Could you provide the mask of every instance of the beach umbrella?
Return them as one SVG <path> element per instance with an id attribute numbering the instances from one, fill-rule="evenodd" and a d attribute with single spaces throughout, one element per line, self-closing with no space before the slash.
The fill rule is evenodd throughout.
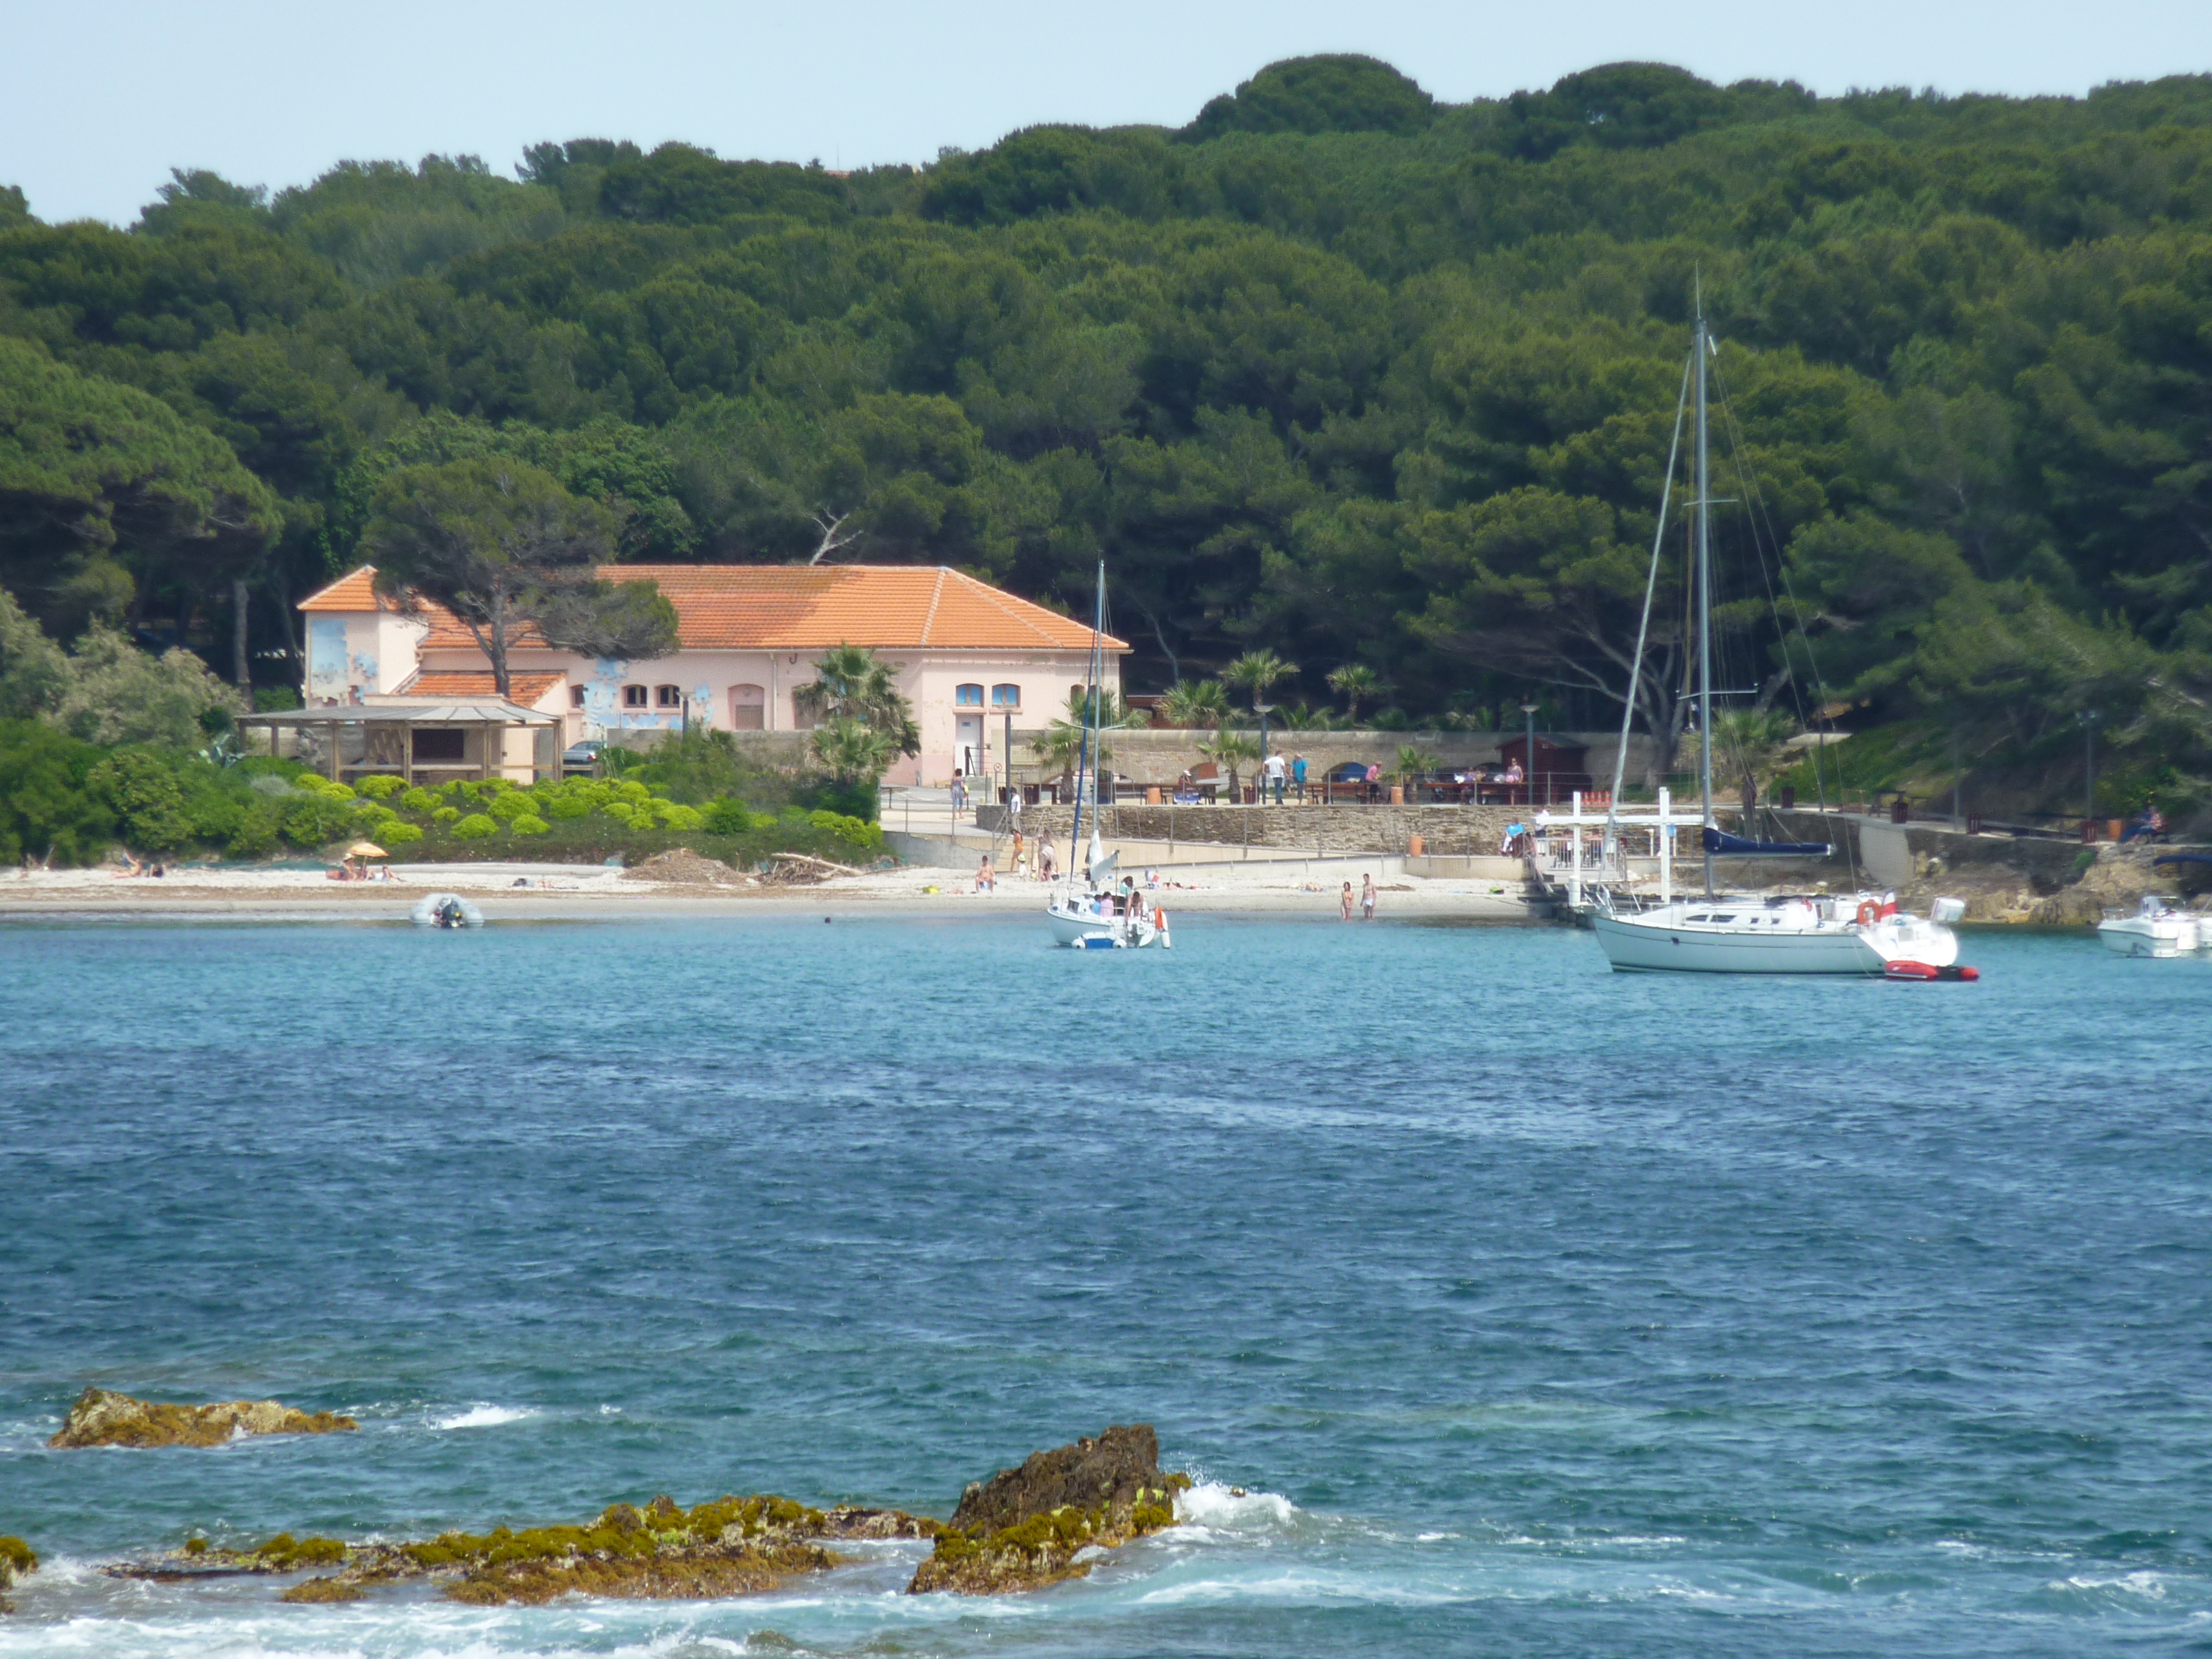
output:
<path id="1" fill-rule="evenodd" d="M 362 841 L 354 844 L 348 849 L 345 856 L 349 858 L 384 858 L 389 856 L 384 849 L 369 842 Z"/>

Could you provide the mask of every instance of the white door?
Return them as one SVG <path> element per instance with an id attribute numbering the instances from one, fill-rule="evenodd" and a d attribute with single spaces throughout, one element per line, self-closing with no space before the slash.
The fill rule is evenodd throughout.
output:
<path id="1" fill-rule="evenodd" d="M 983 717 L 980 714 L 956 715 L 955 767 L 963 772 L 972 789 L 978 776 L 983 740 L 982 732 Z"/>

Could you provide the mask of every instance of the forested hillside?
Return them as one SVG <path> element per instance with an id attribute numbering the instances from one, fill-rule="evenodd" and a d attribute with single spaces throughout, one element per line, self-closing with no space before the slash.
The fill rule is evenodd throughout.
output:
<path id="1" fill-rule="evenodd" d="M 1271 67 L 1176 130 L 1039 127 L 929 166 L 849 174 L 592 139 L 533 146 L 510 179 L 472 157 L 360 162 L 277 192 L 182 170 L 131 228 L 45 223 L 0 191 L 0 581 L 58 638 L 106 614 L 234 673 L 237 607 L 258 654 L 287 645 L 292 602 L 353 559 L 376 482 L 397 465 L 495 451 L 525 457 L 614 509 L 628 558 L 945 562 L 1073 608 L 1103 554 L 1135 689 L 1159 689 L 1269 647 L 1303 670 L 1276 697 L 1326 702 L 1330 670 L 1367 664 L 1407 716 L 1489 719 L 1534 689 L 1566 726 L 1617 720 L 1697 289 L 1721 339 L 1715 492 L 1748 502 L 1722 540 L 1730 684 L 1790 708 L 1850 705 L 1846 727 L 1904 722 L 1991 768 L 2039 777 L 2079 752 L 2081 715 L 2101 721 L 2115 803 L 2154 787 L 2183 805 L 2206 770 L 2212 673 L 2212 76 L 2106 88 L 2082 100 L 1808 94 L 1789 83 L 1717 87 L 1656 65 L 1610 65 L 1509 100 L 1451 107 L 1369 59 L 1318 58 Z M 1680 558 L 1662 575 L 1645 722 L 1680 726 Z"/>

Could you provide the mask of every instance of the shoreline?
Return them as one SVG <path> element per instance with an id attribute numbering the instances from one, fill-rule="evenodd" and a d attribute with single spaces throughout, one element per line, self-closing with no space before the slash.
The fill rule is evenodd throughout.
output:
<path id="1" fill-rule="evenodd" d="M 912 866 L 793 887 L 656 882 L 592 866 L 508 865 L 398 866 L 394 882 L 334 883 L 313 872 L 180 869 L 161 879 L 119 878 L 111 870 L 21 872 L 0 878 L 0 922 L 243 921 L 287 924 L 342 921 L 404 924 L 421 896 L 441 890 L 465 894 L 490 922 L 671 920 L 831 915 L 923 920 L 1042 913 L 1048 888 L 1031 879 L 1002 878 L 995 892 L 975 893 L 972 874 Z M 1325 872 L 1281 865 L 1166 871 L 1147 897 L 1170 915 L 1291 916 L 1336 921 L 1346 861 L 1331 860 Z M 1408 876 L 1379 856 L 1351 871 L 1355 893 L 1362 873 L 1373 873 L 1380 891 L 1376 921 L 1449 919 L 1504 926 L 1549 923 L 1549 905 L 1528 901 L 1515 884 Z"/>

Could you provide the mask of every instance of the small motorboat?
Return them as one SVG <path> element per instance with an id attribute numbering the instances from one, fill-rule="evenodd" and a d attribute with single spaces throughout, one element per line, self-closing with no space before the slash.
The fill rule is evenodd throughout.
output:
<path id="1" fill-rule="evenodd" d="M 2098 937 L 2106 948 L 2120 955 L 2164 959 L 2196 953 L 2206 942 L 2203 920 L 2191 912 L 2175 908 L 2172 898 L 2146 894 L 2134 913 L 2109 909 L 2097 928 Z"/>
<path id="2" fill-rule="evenodd" d="M 410 919 L 416 926 L 449 929 L 483 927 L 485 921 L 481 912 L 473 903 L 459 895 L 448 892 L 434 892 L 425 896 L 410 910 Z"/>

